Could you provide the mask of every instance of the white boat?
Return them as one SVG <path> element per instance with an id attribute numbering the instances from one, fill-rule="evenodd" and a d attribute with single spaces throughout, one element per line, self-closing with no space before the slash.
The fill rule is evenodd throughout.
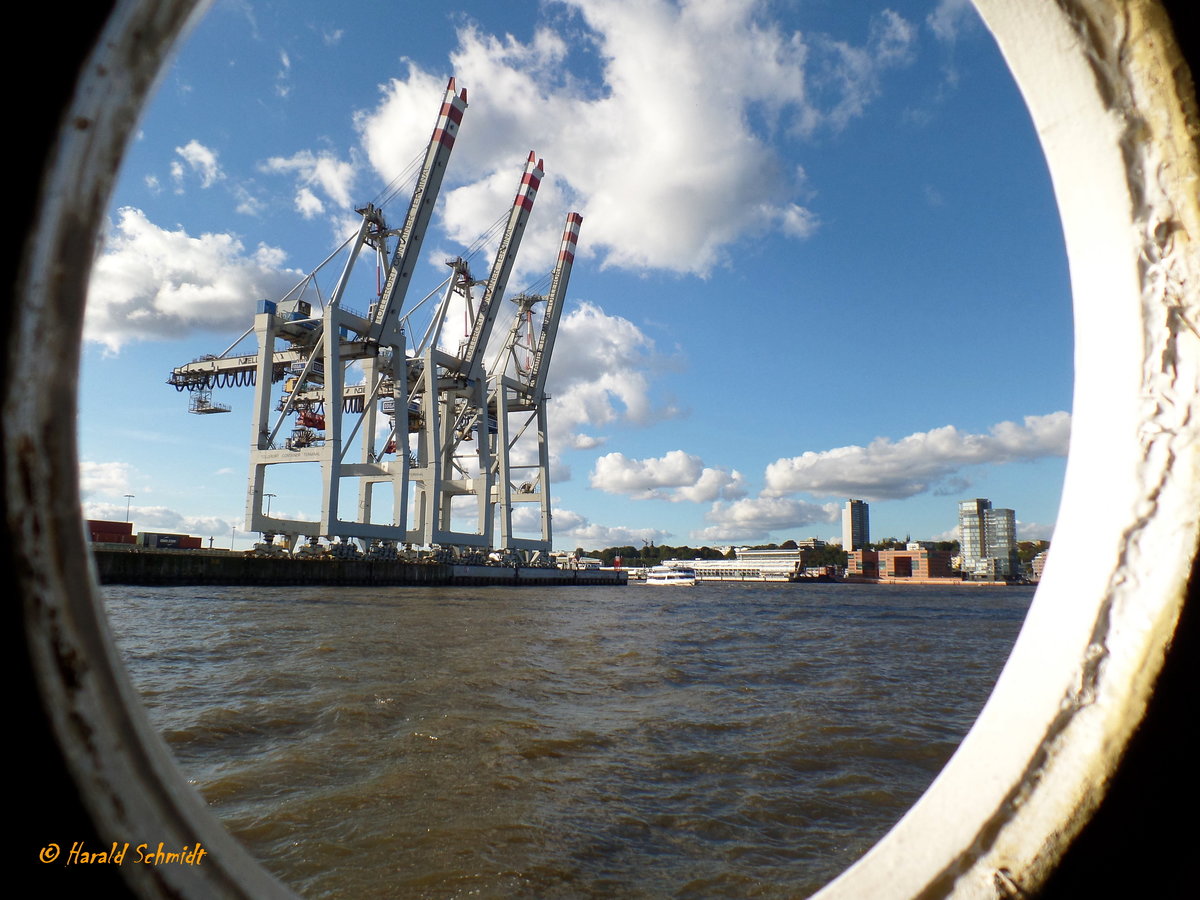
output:
<path id="1" fill-rule="evenodd" d="M 659 565 L 651 568 L 647 571 L 645 583 L 651 585 L 693 586 L 698 582 L 695 570 L 689 567 L 679 566 L 669 566 Z"/>

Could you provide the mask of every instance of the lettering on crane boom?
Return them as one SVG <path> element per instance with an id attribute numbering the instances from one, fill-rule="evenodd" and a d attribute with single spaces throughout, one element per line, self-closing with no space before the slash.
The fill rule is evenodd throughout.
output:
<path id="1" fill-rule="evenodd" d="M 543 319 L 537 346 L 529 373 L 528 382 L 530 386 L 536 385 L 545 347 L 551 326 L 553 307 L 558 301 L 563 271 L 562 265 L 560 265 L 555 268 L 547 297 L 547 306 Z"/>
<path id="2" fill-rule="evenodd" d="M 389 273 L 382 297 L 387 300 L 386 305 L 382 302 L 376 314 L 375 323 L 381 324 L 386 315 L 402 267 L 401 261 L 412 234 L 414 217 L 411 212 L 420 206 L 428 179 L 428 168 L 424 168 L 419 177 L 414 192 L 410 208 L 410 214 L 406 220 L 405 226 L 398 239 L 397 247 L 393 256 L 393 264 Z"/>
<path id="3" fill-rule="evenodd" d="M 500 269 L 497 269 L 495 280 L 489 283 L 482 298 L 473 330 L 465 355 L 464 359 L 469 361 L 474 358 L 475 349 L 479 343 L 487 314 L 491 306 L 495 286 L 500 277 Z M 506 260 L 511 241 L 510 234 L 506 233 L 498 250 L 496 261 Z"/>

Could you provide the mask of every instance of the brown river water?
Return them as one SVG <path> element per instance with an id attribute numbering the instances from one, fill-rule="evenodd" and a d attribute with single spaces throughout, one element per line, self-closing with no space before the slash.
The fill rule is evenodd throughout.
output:
<path id="1" fill-rule="evenodd" d="M 182 771 L 218 817 L 265 866 L 306 898 L 789 898 L 810 895 L 869 849 L 923 792 L 968 730 L 1002 668 L 1032 597 L 1033 589 L 703 583 L 695 588 L 646 587 L 520 588 L 154 588 L 111 586 L 104 589 L 110 620 L 129 673 Z"/>

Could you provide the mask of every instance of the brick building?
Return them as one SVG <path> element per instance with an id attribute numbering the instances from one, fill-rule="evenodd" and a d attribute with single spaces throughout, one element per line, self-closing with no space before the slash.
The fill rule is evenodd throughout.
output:
<path id="1" fill-rule="evenodd" d="M 925 581 L 937 579 L 957 579 L 959 575 L 951 569 L 951 551 L 934 550 L 911 542 L 904 550 L 856 550 L 849 553 L 846 572 L 847 579 L 879 580 L 886 581 L 898 580 Z"/>

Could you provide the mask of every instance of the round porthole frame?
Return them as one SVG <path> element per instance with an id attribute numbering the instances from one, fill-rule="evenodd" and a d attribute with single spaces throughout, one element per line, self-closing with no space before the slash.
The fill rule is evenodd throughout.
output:
<path id="1" fill-rule="evenodd" d="M 1071 450 L 1051 559 L 1017 644 L 986 707 L 951 761 L 911 811 L 866 856 L 818 894 L 818 898 L 1023 897 L 1041 890 L 1103 801 L 1150 704 L 1187 600 L 1200 534 L 1200 131 L 1192 75 L 1159 0 L 975 0 L 1024 94 L 1049 163 L 1066 238 L 1076 322 L 1076 379 Z M 120 866 L 125 884 L 142 897 L 294 897 L 229 836 L 182 779 L 122 672 L 101 606 L 80 519 L 76 448 L 68 411 L 75 409 L 82 316 L 90 260 L 122 152 L 175 40 L 202 7 L 192 0 L 126 0 L 108 10 L 89 55 L 64 60 L 71 96 L 37 160 L 43 167 L 30 210 L 5 331 L 3 433 L 7 556 L 21 599 L 15 658 L 31 677 L 22 717 L 33 776 L 74 802 L 87 823 L 67 822 L 103 844 L 134 839 L 208 848 L 206 864 L 189 867 Z M 72 843 L 67 835 L 37 834 L 33 841 Z"/>

